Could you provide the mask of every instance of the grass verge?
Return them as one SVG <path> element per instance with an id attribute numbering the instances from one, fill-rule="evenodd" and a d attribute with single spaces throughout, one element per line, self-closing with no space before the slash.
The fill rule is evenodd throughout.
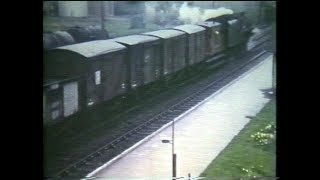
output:
<path id="1" fill-rule="evenodd" d="M 275 107 L 275 100 L 272 100 L 243 128 L 240 132 L 220 154 L 217 158 L 216 157 L 200 176 L 206 179 L 248 179 L 256 177 L 275 177 L 276 167 L 276 154 L 275 131 L 276 114 Z"/>

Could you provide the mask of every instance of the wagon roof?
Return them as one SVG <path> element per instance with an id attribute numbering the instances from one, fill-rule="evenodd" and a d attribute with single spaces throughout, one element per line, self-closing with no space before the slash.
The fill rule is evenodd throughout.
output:
<path id="1" fill-rule="evenodd" d="M 47 79 L 43 81 L 43 86 L 46 86 L 57 83 L 61 81 L 60 79 Z"/>
<path id="2" fill-rule="evenodd" d="M 170 29 L 166 29 L 164 30 L 159 30 L 151 32 L 143 33 L 143 34 L 147 35 L 151 35 L 162 38 L 166 39 L 177 36 L 185 34 L 186 33 L 184 33 L 180 31 Z"/>
<path id="3" fill-rule="evenodd" d="M 202 22 L 198 23 L 198 25 L 208 27 L 212 27 L 221 25 L 221 23 L 217 22 L 209 21 L 205 21 L 207 22 Z"/>
<path id="4" fill-rule="evenodd" d="M 130 35 L 128 36 L 120 37 L 112 39 L 112 40 L 120 43 L 129 44 L 127 45 L 132 45 L 148 42 L 155 41 L 159 39 L 159 38 L 154 37 L 150 36 L 142 35 Z"/>
<path id="5" fill-rule="evenodd" d="M 88 58 L 104 54 L 112 52 L 121 50 L 126 48 L 125 46 L 113 41 L 109 40 L 95 40 L 97 41 L 93 41 L 76 44 L 64 46 L 56 48 L 54 49 L 58 49 L 71 51 L 79 54 L 84 56 Z"/>
<path id="6" fill-rule="evenodd" d="M 204 31 L 206 29 L 202 27 L 197 25 L 191 25 L 187 24 L 189 25 L 183 25 L 175 27 L 173 27 L 173 29 L 177 29 L 188 33 L 190 34 L 195 33 L 200 31 Z"/>

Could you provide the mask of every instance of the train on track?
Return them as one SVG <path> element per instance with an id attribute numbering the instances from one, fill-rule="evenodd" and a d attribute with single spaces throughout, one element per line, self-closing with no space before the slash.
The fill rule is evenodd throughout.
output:
<path id="1" fill-rule="evenodd" d="M 98 104 L 109 101 L 115 98 L 124 98 L 128 95 L 139 91 L 139 89 L 159 83 L 164 83 L 171 79 L 182 77 L 189 77 L 200 71 L 213 63 L 216 63 L 218 58 L 227 52 L 242 51 L 244 48 L 251 34 L 252 28 L 243 17 L 245 15 L 241 14 L 224 15 L 217 18 L 213 18 L 201 23 L 194 25 L 188 24 L 156 31 L 104 40 L 98 40 L 63 46 L 52 49 L 44 52 L 44 74 L 43 97 L 43 117 L 45 121 L 60 120 L 73 115 L 83 110 L 91 108 Z"/>

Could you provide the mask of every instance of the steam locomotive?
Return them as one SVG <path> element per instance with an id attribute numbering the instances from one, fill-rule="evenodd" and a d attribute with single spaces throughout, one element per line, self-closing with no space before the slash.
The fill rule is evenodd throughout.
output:
<path id="1" fill-rule="evenodd" d="M 109 101 L 117 97 L 124 97 L 129 93 L 135 92 L 137 89 L 142 88 L 167 79 L 174 78 L 176 74 L 181 74 L 185 77 L 190 74 L 185 72 L 195 71 L 201 67 L 205 67 L 209 63 L 213 63 L 212 59 L 223 54 L 227 51 L 241 48 L 247 43 L 252 27 L 242 18 L 242 14 L 236 15 L 226 15 L 210 19 L 204 22 L 194 25 L 189 24 L 161 30 L 111 39 L 105 40 L 99 40 L 58 47 L 45 52 L 44 57 L 43 113 L 43 117 L 45 121 L 57 120 L 66 118 L 86 109 L 93 107 L 98 104 Z"/>

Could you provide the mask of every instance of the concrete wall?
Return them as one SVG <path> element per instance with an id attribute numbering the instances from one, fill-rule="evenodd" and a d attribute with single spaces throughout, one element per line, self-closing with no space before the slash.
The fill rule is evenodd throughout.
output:
<path id="1" fill-rule="evenodd" d="M 56 1 L 44 1 L 43 4 L 43 12 L 44 14 L 42 15 L 47 16 L 57 16 L 58 14 L 58 2 Z"/>
<path id="2" fill-rule="evenodd" d="M 115 1 L 114 7 L 115 15 L 126 15 L 141 14 L 145 12 L 145 1 L 117 1 L 116 3 Z"/>
<path id="3" fill-rule="evenodd" d="M 101 16 L 101 1 L 88 1 L 88 15 L 91 16 Z M 105 16 L 114 16 L 114 1 L 104 1 L 104 6 Z"/>
<path id="4" fill-rule="evenodd" d="M 58 2 L 59 16 L 64 17 L 84 17 L 88 16 L 88 2 L 86 1 L 60 1 Z"/>

